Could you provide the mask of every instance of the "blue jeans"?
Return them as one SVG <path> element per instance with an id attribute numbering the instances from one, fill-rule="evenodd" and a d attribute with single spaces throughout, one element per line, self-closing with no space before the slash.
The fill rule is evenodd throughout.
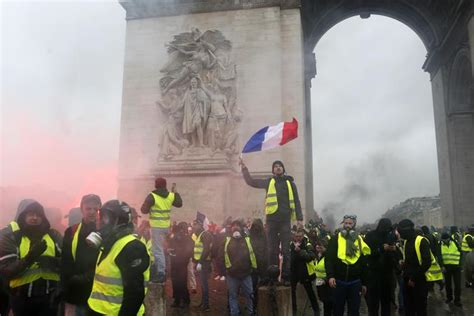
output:
<path id="1" fill-rule="evenodd" d="M 200 279 L 202 295 L 201 304 L 203 306 L 209 306 L 209 291 L 208 282 L 209 276 L 211 272 L 211 262 L 209 261 L 205 261 L 201 263 Z"/>
<path id="2" fill-rule="evenodd" d="M 403 291 L 404 287 L 404 281 L 402 276 L 400 275 L 401 276 L 397 276 L 398 286 L 399 287 L 398 292 L 398 301 L 399 307 L 398 305 L 399 310 L 404 310 L 404 295 Z"/>
<path id="3" fill-rule="evenodd" d="M 236 316 L 240 315 L 239 306 L 239 287 L 244 297 L 246 302 L 247 314 L 251 316 L 255 315 L 254 314 L 253 297 L 253 292 L 252 279 L 250 275 L 249 275 L 242 279 L 235 278 L 228 275 L 226 277 L 226 281 L 228 288 L 229 293 L 228 294 L 229 298 L 230 316 Z"/>
<path id="4" fill-rule="evenodd" d="M 346 302 L 347 300 L 348 310 L 348 315 L 353 316 L 359 316 L 359 312 L 361 300 L 361 296 L 360 294 L 362 285 L 360 280 L 345 282 L 340 280 L 336 280 L 336 287 L 333 292 L 334 294 L 334 316 L 343 316 Z"/>
<path id="5" fill-rule="evenodd" d="M 152 253 L 154 257 L 154 262 L 151 271 L 151 282 L 165 282 L 166 262 L 164 251 L 164 243 L 166 236 L 168 232 L 168 228 L 155 228 L 151 227 L 152 249 Z"/>

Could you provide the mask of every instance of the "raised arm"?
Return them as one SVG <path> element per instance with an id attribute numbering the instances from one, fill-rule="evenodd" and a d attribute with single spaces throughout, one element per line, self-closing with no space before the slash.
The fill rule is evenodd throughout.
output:
<path id="1" fill-rule="evenodd" d="M 239 166 L 240 164 L 242 172 L 245 182 L 250 186 L 256 188 L 267 189 L 269 181 L 268 179 L 256 179 L 252 178 L 249 172 L 247 167 L 244 163 L 242 159 L 240 157 L 239 162 Z"/>

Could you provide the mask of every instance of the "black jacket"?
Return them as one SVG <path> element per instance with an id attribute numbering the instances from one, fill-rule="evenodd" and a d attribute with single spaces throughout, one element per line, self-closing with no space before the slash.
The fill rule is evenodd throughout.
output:
<path id="1" fill-rule="evenodd" d="M 231 239 L 230 240 L 227 247 L 227 252 L 229 259 L 231 263 L 231 267 L 229 268 L 226 267 L 227 274 L 232 277 L 240 279 L 244 278 L 250 275 L 252 271 L 252 269 L 249 251 L 245 238 L 237 238 L 227 237 Z M 225 267 L 225 241 L 221 248 L 221 254 L 220 258 L 222 258 Z"/>
<path id="2" fill-rule="evenodd" d="M 150 209 L 155 203 L 152 193 L 148 194 L 142 206 L 141 207 L 141 212 L 144 214 L 148 214 L 150 211 Z M 164 198 L 167 198 L 170 192 L 165 188 L 161 188 L 153 191 L 153 193 L 154 193 Z M 171 204 L 175 207 L 179 208 L 183 206 L 181 197 L 179 193 L 175 193 L 175 198 L 173 203 Z"/>
<path id="3" fill-rule="evenodd" d="M 338 235 L 334 235 L 329 242 L 325 258 L 325 266 L 328 279 L 333 278 L 339 280 L 348 282 L 353 281 L 360 279 L 363 285 L 367 285 L 367 257 L 361 253 L 360 257 L 354 264 L 350 265 L 345 264 L 342 260 L 337 257 L 338 245 Z"/>
<path id="4" fill-rule="evenodd" d="M 405 244 L 405 258 L 403 268 L 403 275 L 406 280 L 410 279 L 416 283 L 418 281 L 426 281 L 425 274 L 431 266 L 431 256 L 430 245 L 427 239 L 423 238 L 420 244 L 420 249 L 422 264 L 420 265 L 416 252 L 415 245 L 416 234 L 412 237 L 408 238 Z"/>
<path id="5" fill-rule="evenodd" d="M 251 243 L 254 251 L 256 255 L 257 263 L 257 270 L 259 276 L 263 277 L 267 273 L 268 263 L 268 249 L 267 240 L 264 230 L 260 233 L 254 233 L 251 228 L 250 233 Z"/>
<path id="6" fill-rule="evenodd" d="M 301 249 L 298 251 L 295 250 L 295 245 L 292 241 L 290 245 L 291 253 L 291 276 L 292 282 L 305 282 L 310 281 L 315 279 L 315 274 L 310 275 L 308 274 L 307 263 L 315 259 L 316 255 L 312 247 L 307 238 L 303 238 L 299 247 Z"/>
<path id="7" fill-rule="evenodd" d="M 376 275 L 383 278 L 391 278 L 397 267 L 399 257 L 396 251 L 384 251 L 384 244 L 395 245 L 395 240 L 390 238 L 390 233 L 373 230 L 368 233 L 365 238 L 365 241 L 371 249 L 371 253 L 368 258 L 369 275 L 373 276 Z"/>
<path id="8" fill-rule="evenodd" d="M 291 211 L 289 203 L 289 195 L 286 180 L 289 180 L 291 184 L 294 196 L 295 208 L 296 216 L 297 220 L 303 220 L 303 216 L 298 193 L 293 177 L 285 175 L 281 176 L 276 176 L 265 179 L 256 179 L 252 178 L 247 168 L 245 166 L 242 170 L 245 182 L 250 186 L 267 190 L 271 179 L 275 179 L 275 188 L 277 196 L 278 208 L 276 212 L 266 216 L 267 221 L 286 222 L 291 222 Z"/>
<path id="9" fill-rule="evenodd" d="M 91 293 L 97 258 L 99 252 L 98 249 L 89 246 L 86 242 L 86 238 L 91 232 L 95 231 L 95 224 L 85 225 L 83 221 L 79 233 L 76 254 L 76 258 L 74 261 L 72 254 L 72 242 L 74 235 L 78 229 L 79 224 L 73 225 L 65 230 L 63 242 L 63 251 L 61 261 L 61 283 L 63 291 L 63 297 L 65 301 L 71 304 L 86 306 L 88 298 Z"/>
<path id="10" fill-rule="evenodd" d="M 172 273 L 175 272 L 179 273 L 189 262 L 190 258 L 193 256 L 194 244 L 193 240 L 189 235 L 185 235 L 175 234 L 169 241 L 168 249 L 170 257 L 171 269 Z"/>

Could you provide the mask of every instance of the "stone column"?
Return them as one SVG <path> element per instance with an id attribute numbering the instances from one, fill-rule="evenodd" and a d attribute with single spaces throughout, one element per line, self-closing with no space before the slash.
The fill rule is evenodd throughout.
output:
<path id="1" fill-rule="evenodd" d="M 443 225 L 451 225 L 466 226 L 474 223 L 474 126 L 473 67 L 472 62 L 474 46 L 474 23 L 472 17 L 469 22 L 463 26 L 465 31 L 467 27 L 467 37 L 461 37 L 456 44 L 450 46 L 449 54 L 445 51 L 446 61 L 432 76 L 432 87 L 437 142 L 441 200 L 443 211 Z M 448 35 L 455 37 L 460 33 Z"/>
<path id="2" fill-rule="evenodd" d="M 305 70 L 304 74 L 305 76 L 304 85 L 305 107 L 305 129 L 306 133 L 305 142 L 305 158 L 306 172 L 305 176 L 306 190 L 306 211 L 305 218 L 307 214 L 314 211 L 314 195 L 313 172 L 313 158 L 312 127 L 311 123 L 312 119 L 311 112 L 311 80 L 316 76 L 316 64 L 315 55 L 311 50 L 306 47 L 305 50 L 304 60 Z"/>

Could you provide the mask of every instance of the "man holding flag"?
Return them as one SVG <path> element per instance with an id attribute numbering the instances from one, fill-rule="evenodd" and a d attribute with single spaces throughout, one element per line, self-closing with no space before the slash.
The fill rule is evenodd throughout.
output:
<path id="1" fill-rule="evenodd" d="M 244 178 L 247 184 L 255 188 L 266 189 L 265 209 L 269 252 L 269 265 L 279 265 L 279 260 L 280 248 L 283 258 L 281 275 L 282 283 L 287 286 L 290 286 L 290 252 L 291 230 L 291 221 L 296 219 L 299 227 L 303 226 L 303 217 L 297 189 L 293 177 L 286 175 L 284 164 L 278 160 L 273 162 L 272 167 L 272 172 L 273 176 L 267 179 L 253 179 L 248 170 L 241 157 L 239 163 L 241 167 Z M 267 126 L 261 129 L 251 137 L 243 148 L 242 153 L 247 153 L 261 151 L 278 147 L 283 145 L 296 138 L 297 138 L 298 122 L 294 117 L 291 122 L 281 122 L 273 126 Z"/>

